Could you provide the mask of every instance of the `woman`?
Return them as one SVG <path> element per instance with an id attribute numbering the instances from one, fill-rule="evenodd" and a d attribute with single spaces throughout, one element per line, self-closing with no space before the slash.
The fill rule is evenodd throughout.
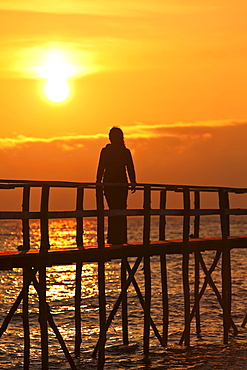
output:
<path id="1" fill-rule="evenodd" d="M 108 184 L 113 183 L 122 183 L 127 184 L 129 179 L 132 184 L 131 189 L 133 194 L 135 191 L 135 187 L 136 179 L 134 166 L 130 150 L 126 148 L 123 133 L 121 129 L 113 126 L 109 133 L 110 144 L 107 144 L 105 148 L 102 149 L 99 161 L 96 181 Z M 126 216 L 110 216 L 108 219 L 108 244 L 122 244 L 127 243 L 127 225 Z M 106 198 L 109 209 L 126 209 L 127 207 L 128 186 L 106 186 L 104 188 L 104 194 Z M 127 176 L 126 169 L 128 173 L 128 177 Z"/>

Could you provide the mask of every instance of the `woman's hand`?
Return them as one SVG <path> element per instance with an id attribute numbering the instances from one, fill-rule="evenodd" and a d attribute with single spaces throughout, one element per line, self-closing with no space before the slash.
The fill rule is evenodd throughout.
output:
<path id="1" fill-rule="evenodd" d="M 133 185 L 131 187 L 131 192 L 132 194 L 136 192 L 136 187 L 137 186 Z"/>

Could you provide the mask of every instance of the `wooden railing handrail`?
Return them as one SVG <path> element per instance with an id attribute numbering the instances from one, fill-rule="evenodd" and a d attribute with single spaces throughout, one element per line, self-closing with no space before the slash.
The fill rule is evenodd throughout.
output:
<path id="1" fill-rule="evenodd" d="M 50 187 L 63 187 L 74 188 L 78 187 L 91 188 L 95 189 L 96 185 L 101 186 L 129 186 L 132 184 L 114 183 L 115 184 L 109 183 L 81 182 L 60 181 L 26 180 L 14 180 L 0 179 L 0 186 L 4 186 L 4 188 L 8 186 L 22 187 L 28 185 L 31 187 L 42 187 L 43 185 L 47 185 Z M 237 193 L 241 194 L 243 193 L 247 193 L 247 188 L 232 187 L 214 186 L 187 185 L 173 184 L 141 183 L 136 184 L 137 189 L 144 189 L 145 186 L 149 186 L 153 190 L 160 190 L 164 189 L 168 191 L 183 191 L 183 189 L 189 188 L 191 193 L 197 190 L 201 192 L 217 192 L 222 189 L 223 190 L 232 193 Z"/>
<path id="2" fill-rule="evenodd" d="M 49 248 L 49 219 L 75 218 L 76 222 L 76 243 L 79 249 L 83 247 L 83 218 L 89 217 L 93 217 L 97 219 L 97 233 L 98 245 L 101 250 L 105 246 L 104 235 L 104 218 L 108 216 L 115 216 L 119 215 L 128 216 L 140 216 L 144 218 L 143 233 L 143 246 L 149 246 L 150 242 L 150 236 L 151 216 L 159 216 L 159 240 L 165 240 L 166 216 L 172 216 L 183 217 L 183 234 L 182 238 L 185 245 L 190 242 L 190 237 L 191 217 L 194 217 L 194 231 L 192 234 L 194 238 L 198 238 L 200 233 L 200 220 L 201 216 L 211 216 L 215 215 L 219 216 L 223 241 L 227 240 L 230 235 L 230 216 L 247 215 L 247 208 L 231 208 L 229 201 L 229 193 L 242 194 L 247 193 L 247 188 L 177 185 L 138 183 L 136 185 L 136 190 L 143 192 L 143 204 L 142 208 L 115 209 L 113 210 L 104 209 L 104 201 L 103 188 L 109 186 L 122 186 L 131 187 L 131 184 L 120 183 L 114 184 L 107 184 L 88 182 L 44 181 L 12 180 L 0 180 L 0 189 L 4 190 L 18 188 L 23 188 L 22 199 L 22 211 L 0 211 L 0 220 L 13 219 L 17 219 L 22 220 L 23 238 L 23 244 L 26 249 L 30 248 L 30 229 L 29 221 L 33 219 L 40 219 L 41 241 L 40 250 L 46 252 Z M 49 195 L 52 188 L 73 188 L 76 192 L 76 201 L 75 210 L 61 211 L 53 211 L 49 209 Z M 213 192 L 217 194 L 219 204 L 218 208 L 201 208 L 200 195 L 206 192 Z M 169 192 L 181 192 L 183 195 L 183 206 L 180 208 L 167 208 L 167 196 Z M 40 210 L 36 211 L 30 210 L 30 196 L 31 188 L 41 188 Z M 92 189 L 96 195 L 96 205 L 95 209 L 84 209 L 84 202 L 85 194 L 84 189 Z M 158 208 L 151 208 L 152 192 L 160 192 L 160 202 Z M 192 206 L 191 199 L 195 200 Z"/>

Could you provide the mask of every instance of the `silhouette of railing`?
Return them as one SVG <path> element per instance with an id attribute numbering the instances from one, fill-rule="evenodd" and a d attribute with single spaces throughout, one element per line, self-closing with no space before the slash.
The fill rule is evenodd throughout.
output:
<path id="1" fill-rule="evenodd" d="M 214 187 L 154 184 L 136 184 L 136 191 L 142 195 L 142 207 L 117 210 L 105 210 L 103 190 L 105 186 L 113 185 L 93 183 L 8 180 L 0 180 L 0 190 L 22 189 L 22 211 L 0 211 L 0 219 L 21 220 L 23 241 L 21 259 L 16 260 L 21 256 L 10 252 L 0 256 L 0 269 L 6 269 L 6 263 L 9 268 L 17 266 L 23 268 L 23 288 L 0 330 L 1 337 L 21 300 L 23 301 L 24 341 L 24 368 L 28 368 L 30 343 L 28 327 L 28 288 L 32 281 L 39 295 L 42 356 L 42 368 L 48 368 L 48 345 L 47 320 L 51 325 L 63 349 L 72 369 L 76 367 L 51 316 L 46 299 L 46 267 L 51 263 L 47 256 L 51 254 L 49 228 L 49 220 L 71 218 L 76 220 L 75 254 L 69 259 L 70 263 L 76 263 L 75 318 L 75 354 L 79 357 L 81 341 L 81 325 L 80 312 L 82 263 L 85 261 L 83 252 L 88 248 L 83 239 L 83 219 L 92 217 L 97 219 L 97 242 L 92 257 L 98 264 L 98 274 L 100 335 L 94 351 L 93 356 L 98 353 L 98 369 L 104 369 L 106 333 L 121 302 L 122 308 L 123 343 L 128 345 L 127 308 L 127 289 L 132 282 L 144 311 L 144 353 L 146 358 L 149 353 L 150 326 L 163 347 L 166 346 L 168 337 L 168 296 L 166 262 L 166 253 L 180 253 L 183 257 L 182 269 L 184 298 L 184 330 L 179 344 L 190 345 L 190 323 L 195 316 L 197 334 L 200 334 L 200 320 L 199 303 L 208 283 L 212 287 L 223 311 L 224 343 L 228 343 L 228 336 L 231 326 L 237 334 L 237 329 L 231 317 L 231 268 L 230 249 L 239 247 L 247 248 L 247 237 L 243 235 L 231 235 L 231 216 L 247 215 L 247 208 L 231 208 L 230 195 L 235 194 L 247 194 L 247 188 Z M 136 216 L 143 217 L 143 226 L 142 239 L 137 243 L 131 243 L 115 249 L 105 244 L 105 217 L 121 215 L 128 217 Z M 163 312 L 163 335 L 160 334 L 151 317 L 151 266 L 150 257 L 155 254 L 160 256 Z M 121 272 L 121 292 L 107 320 L 105 302 L 105 261 L 112 258 L 122 259 Z M 75 210 L 54 211 L 50 209 L 49 195 L 52 188 L 73 189 L 76 193 Z M 202 216 L 218 216 L 222 235 L 215 237 L 201 237 L 200 232 L 201 220 Z M 166 239 L 167 216 L 182 217 L 183 221 L 181 239 L 175 241 Z M 30 222 L 33 218 L 40 221 L 40 244 L 38 249 L 30 254 Z M 191 310 L 189 279 L 189 253 L 194 253 L 195 263 L 195 281 L 194 304 Z M 219 259 L 222 255 L 222 295 L 210 277 Z M 201 208 L 201 198 L 204 193 L 217 194 L 218 204 L 215 208 Z M 143 258 L 144 263 L 145 293 L 143 297 L 135 279 L 135 274 Z M 39 211 L 30 211 L 30 195 L 33 188 L 41 188 Z M 167 208 L 168 194 L 182 193 L 182 204 L 180 208 Z M 210 268 L 206 267 L 201 252 L 207 249 L 216 249 L 216 255 Z M 93 191 L 96 201 L 95 209 L 84 209 L 86 189 Z M 151 219 L 155 215 L 159 220 L 157 240 L 151 242 Z M 205 275 L 205 279 L 201 289 L 199 285 L 199 269 L 200 265 Z M 131 269 L 127 260 L 128 256 L 137 256 L 136 261 Z M 70 251 L 66 244 L 62 252 L 64 264 Z M 155 209 L 152 203 L 154 194 L 158 195 L 158 205 Z M 38 255 L 39 259 L 25 259 L 30 255 L 34 257 Z M 113 184 L 117 186 L 132 186 L 129 184 Z M 55 263 L 59 264 L 62 260 L 54 258 Z M 36 278 L 37 270 L 39 274 L 39 282 Z M 246 318 L 243 325 L 247 322 Z"/>
<path id="2" fill-rule="evenodd" d="M 18 219 L 22 220 L 23 230 L 23 246 L 25 250 L 30 250 L 30 232 L 29 221 L 32 219 L 40 220 L 40 231 L 41 237 L 40 248 L 40 252 L 44 252 L 48 250 L 50 246 L 49 237 L 49 220 L 53 219 L 72 218 L 76 219 L 76 243 L 79 248 L 83 248 L 83 218 L 88 217 L 96 217 L 98 221 L 97 225 L 98 243 L 99 249 L 104 248 L 105 244 L 104 231 L 104 218 L 107 216 L 115 216 L 119 215 L 130 216 L 141 216 L 144 218 L 143 239 L 142 241 L 144 246 L 150 245 L 150 218 L 153 216 L 159 216 L 159 231 L 158 240 L 163 241 L 166 239 L 166 216 L 178 216 L 183 217 L 183 227 L 182 240 L 184 244 L 188 244 L 192 240 L 200 237 L 200 221 L 202 216 L 220 216 L 221 236 L 223 240 L 227 240 L 230 235 L 230 216 L 247 215 L 247 208 L 230 208 L 229 198 L 229 194 L 247 194 L 247 188 L 213 187 L 154 184 L 138 184 L 136 187 L 137 192 L 142 192 L 143 202 L 143 207 L 139 208 L 122 210 L 109 210 L 104 208 L 103 191 L 103 186 L 114 185 L 112 184 L 104 184 L 67 182 L 0 180 L 0 189 L 5 189 L 22 188 L 22 211 L 0 211 L 0 219 Z M 68 211 L 51 211 L 49 208 L 49 198 L 50 190 L 54 188 L 73 188 L 76 193 L 76 209 Z M 201 208 L 200 203 L 201 193 L 216 193 L 218 196 L 218 202 L 219 206 L 216 208 Z M 183 204 L 182 208 L 176 208 L 168 209 L 166 206 L 168 193 L 179 193 L 183 194 Z M 32 188 L 41 188 L 40 211 L 30 211 L 30 193 Z M 84 197 L 85 189 L 92 189 L 95 193 L 97 201 L 95 209 L 84 209 Z M 159 207 L 153 209 L 151 201 L 152 194 L 159 192 Z M 191 233 L 191 218 L 194 218 L 194 225 L 193 230 Z M 113 184 L 116 186 L 131 186 L 123 184 Z M 194 206 L 190 206 L 193 194 Z"/>

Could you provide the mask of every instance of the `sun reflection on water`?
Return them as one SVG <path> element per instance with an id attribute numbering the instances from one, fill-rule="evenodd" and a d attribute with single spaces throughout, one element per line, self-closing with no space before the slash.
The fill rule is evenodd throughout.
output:
<path id="1" fill-rule="evenodd" d="M 73 351 L 75 328 L 75 290 L 76 264 L 47 267 L 47 300 L 56 324 L 68 345 L 69 349 Z M 98 339 L 99 329 L 98 272 L 97 263 L 84 263 L 82 269 L 81 320 L 82 324 L 83 356 L 90 355 Z M 167 259 L 169 306 L 169 344 L 177 343 L 180 338 L 183 325 L 183 298 L 181 269 L 182 263 L 181 256 L 168 255 Z M 208 285 L 200 306 L 202 322 L 202 337 L 201 342 L 196 338 L 194 320 L 192 324 L 192 342 L 207 344 L 222 338 L 222 311 L 212 290 Z M 233 250 L 232 255 L 233 281 L 233 299 L 232 306 L 236 323 L 239 327 L 245 314 L 247 281 L 246 270 L 247 259 L 245 250 Z M 3 365 L 6 357 L 13 357 L 16 365 L 18 356 L 22 359 L 23 346 L 22 305 L 20 305 L 13 318 L 6 333 L 1 337 L 4 344 L 0 343 L 0 360 L 1 368 L 8 369 L 9 364 Z M 0 292 L 1 296 L 0 315 L 2 321 L 22 289 L 22 269 L 15 269 L 11 271 L 0 271 Z M 32 341 L 31 355 L 35 364 L 33 368 L 40 368 L 40 347 L 39 306 L 37 294 L 33 285 L 29 286 L 29 315 L 31 343 Z M 133 285 L 128 288 L 129 337 L 131 342 L 142 343 L 143 337 L 143 311 Z M 51 245 L 61 247 L 76 246 L 75 220 L 50 220 L 49 224 Z M 105 263 L 106 303 L 107 315 L 109 314 L 119 294 L 121 287 L 120 281 L 121 265 L 121 260 L 113 260 Z M 152 259 L 152 316 L 159 330 L 162 330 L 162 297 L 160 275 L 160 259 L 155 255 Z M 121 361 L 127 361 L 129 355 L 118 349 L 117 356 L 114 351 L 122 339 L 122 329 L 121 325 L 122 313 L 120 307 L 107 334 L 107 351 L 112 351 L 111 358 L 118 356 Z M 17 223 L 13 233 L 12 226 L 5 222 L 2 235 L 0 235 L 1 240 L 5 240 L 5 246 L 10 245 L 15 248 L 13 244 L 21 239 L 21 223 Z M 66 370 L 66 364 L 61 365 L 61 359 L 63 355 L 53 331 L 49 327 L 49 339 L 50 353 L 56 363 L 53 368 L 60 368 Z M 96 220 L 84 220 L 84 232 L 83 236 L 85 244 L 89 244 L 96 239 Z M 32 246 L 39 246 L 40 234 L 38 220 L 30 221 L 32 240 Z M 144 273 L 142 263 L 135 276 L 144 298 Z M 216 285 L 220 288 L 221 279 L 220 268 L 217 267 L 212 275 Z M 207 266 L 211 265 L 214 252 L 202 252 Z M 246 341 L 246 330 L 243 329 L 235 343 Z M 151 345 L 156 351 L 160 350 L 155 337 L 151 333 Z M 193 284 L 194 265 L 192 257 L 190 263 L 190 272 Z M 141 349 L 137 348 L 133 358 L 142 358 Z M 129 264 L 133 266 L 135 258 L 128 258 Z M 135 219 L 136 230 L 141 228 Z M 209 228 L 214 229 L 215 225 L 212 221 Z M 201 273 L 201 283 L 205 276 Z M 90 364 L 85 369 L 91 369 Z M 39 276 L 37 272 L 37 281 Z"/>

